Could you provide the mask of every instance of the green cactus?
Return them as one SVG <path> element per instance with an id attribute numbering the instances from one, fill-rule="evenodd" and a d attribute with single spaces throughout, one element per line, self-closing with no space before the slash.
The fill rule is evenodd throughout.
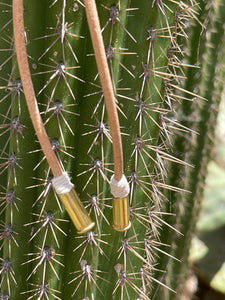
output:
<path id="1" fill-rule="evenodd" d="M 12 0 L 0 1 L 1 51 L 0 61 L 1 73 L 0 83 L 1 131 L 0 181 L 1 221 L 0 267 L 2 299 L 174 299 L 184 279 L 191 237 L 197 218 L 201 196 L 200 186 L 204 181 L 203 171 L 210 152 L 209 132 L 212 137 L 214 127 L 212 123 L 222 88 L 210 83 L 211 78 L 222 77 L 224 72 L 215 73 L 222 47 L 224 4 L 219 0 L 210 5 L 203 1 L 144 0 L 96 1 L 120 123 L 123 148 L 124 172 L 130 184 L 129 205 L 131 228 L 123 232 L 113 230 L 113 214 L 109 182 L 114 170 L 112 138 L 83 2 L 72 0 L 32 1 L 24 0 L 24 17 L 26 36 L 26 44 L 33 84 L 42 118 L 53 149 L 63 170 L 68 173 L 80 198 L 95 224 L 94 230 L 79 235 L 74 225 L 52 186 L 53 175 L 35 135 L 26 104 L 14 47 L 12 14 Z M 210 62 L 212 44 L 217 54 Z M 207 25 L 208 15 L 212 21 Z"/>

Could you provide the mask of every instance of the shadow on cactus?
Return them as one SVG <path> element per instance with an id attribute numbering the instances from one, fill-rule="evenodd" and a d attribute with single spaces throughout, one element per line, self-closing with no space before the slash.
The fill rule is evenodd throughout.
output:
<path id="1" fill-rule="evenodd" d="M 88 26 L 84 3 L 88 14 L 90 1 L 57 0 L 47 1 L 7 0 L 0 2 L 1 62 L 0 88 L 1 126 L 0 184 L 1 242 L 0 247 L 1 299 L 141 299 L 174 299 L 180 296 L 180 287 L 185 279 L 190 238 L 196 223 L 204 178 L 203 174 L 210 152 L 209 132 L 213 136 L 213 125 L 211 121 L 216 115 L 215 111 L 208 109 L 213 105 L 217 108 L 222 87 L 214 85 L 209 86 L 208 75 L 200 78 L 203 71 L 218 76 L 216 66 L 220 58 L 224 4 L 219 0 L 208 6 L 204 1 L 144 1 L 132 0 L 96 2 L 104 45 L 104 55 L 99 59 L 96 53 L 100 47 Z M 18 44 L 24 37 L 24 30 L 17 26 L 17 20 L 22 20 L 15 5 L 21 5 L 24 16 L 26 49 L 34 90 L 40 112 L 32 120 L 36 128 L 42 118 L 47 135 L 43 129 L 45 142 L 38 144 L 39 133 L 34 131 L 26 103 L 27 93 L 32 92 L 25 79 L 28 73 L 21 64 Z M 105 76 L 96 61 L 101 62 L 107 59 L 110 90 L 114 107 L 113 114 L 108 107 L 107 91 L 103 83 Z M 110 184 L 113 173 L 118 183 L 123 173 L 127 181 L 125 194 L 111 194 Z M 204 58 L 212 42 L 216 53 L 212 65 Z M 123 155 L 118 161 L 120 142 L 121 138 Z M 116 135 L 113 129 L 116 123 L 118 127 Z M 208 21 L 209 13 L 215 16 Z M 212 97 L 215 88 L 218 94 Z M 57 179 L 62 175 L 63 183 Z"/>

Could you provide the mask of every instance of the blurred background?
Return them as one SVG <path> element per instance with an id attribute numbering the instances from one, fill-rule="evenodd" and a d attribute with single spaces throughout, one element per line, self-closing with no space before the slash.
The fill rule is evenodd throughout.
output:
<path id="1" fill-rule="evenodd" d="M 223 97 L 221 103 L 217 121 L 215 125 L 216 134 L 215 145 L 213 152 L 212 158 L 208 166 L 208 173 L 205 185 L 201 214 L 197 226 L 197 232 L 192 242 L 192 247 L 190 253 L 190 257 L 191 269 L 189 279 L 186 283 L 186 286 L 183 298 L 178 300 L 186 300 L 190 299 L 194 300 L 198 299 L 203 300 L 225 300 L 225 93 L 223 93 Z"/>

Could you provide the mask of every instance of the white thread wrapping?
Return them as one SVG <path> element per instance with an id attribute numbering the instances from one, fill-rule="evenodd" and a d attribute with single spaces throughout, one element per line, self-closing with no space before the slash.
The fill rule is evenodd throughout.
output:
<path id="1" fill-rule="evenodd" d="M 112 176 L 110 181 L 111 193 L 115 198 L 123 198 L 129 195 L 130 189 L 129 184 L 125 175 L 123 174 L 121 179 L 118 182 L 114 177 L 114 175 Z"/>
<path id="2" fill-rule="evenodd" d="M 67 172 L 63 172 L 60 176 L 54 177 L 52 180 L 52 184 L 57 194 L 64 194 L 70 192 L 71 190 L 74 186 L 75 185 L 71 183 L 69 176 Z"/>

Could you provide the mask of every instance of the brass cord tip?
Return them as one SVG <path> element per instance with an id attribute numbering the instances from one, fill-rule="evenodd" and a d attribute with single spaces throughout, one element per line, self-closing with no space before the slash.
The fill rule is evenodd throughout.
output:
<path id="1" fill-rule="evenodd" d="M 127 230 L 131 227 L 129 209 L 129 196 L 128 198 L 130 187 L 129 189 L 129 184 L 125 175 L 123 174 L 120 180 L 116 180 L 114 174 L 111 178 L 110 185 L 113 198 L 112 205 L 113 203 L 113 228 L 117 231 L 118 231 L 122 232 Z"/>
<path id="2" fill-rule="evenodd" d="M 82 234 L 86 232 L 91 230 L 95 225 L 95 224 L 91 219 L 87 211 L 81 201 L 74 188 L 74 186 L 71 182 L 67 172 L 63 172 L 60 176 L 52 178 L 52 182 L 53 186 L 60 199 L 64 205 L 77 230 L 78 234 Z"/>
<path id="3" fill-rule="evenodd" d="M 131 226 L 130 218 L 129 213 L 129 199 L 128 197 L 124 197 L 122 198 L 113 198 L 113 226 L 114 230 L 122 232 L 128 230 Z"/>
<path id="4" fill-rule="evenodd" d="M 82 234 L 86 232 L 91 230 L 95 225 L 95 224 L 91 219 L 86 210 L 84 206 L 80 200 L 74 188 L 73 187 L 70 191 L 64 194 L 60 194 L 58 195 L 65 207 L 77 230 L 78 234 Z"/>

